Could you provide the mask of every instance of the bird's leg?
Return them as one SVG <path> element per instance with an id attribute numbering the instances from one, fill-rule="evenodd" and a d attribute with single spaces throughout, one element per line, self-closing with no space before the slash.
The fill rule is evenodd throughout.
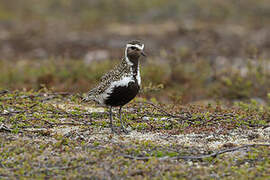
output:
<path id="1" fill-rule="evenodd" d="M 111 105 L 109 110 L 110 118 L 110 125 L 112 133 L 115 132 L 113 126 L 113 122 L 112 124 L 113 118 L 112 107 Z"/>
<path id="2" fill-rule="evenodd" d="M 120 106 L 119 111 L 119 117 L 121 125 L 121 129 L 122 129 L 124 133 L 128 133 L 128 131 L 126 129 L 122 120 L 122 114 L 121 116 L 122 110 L 122 106 Z"/>

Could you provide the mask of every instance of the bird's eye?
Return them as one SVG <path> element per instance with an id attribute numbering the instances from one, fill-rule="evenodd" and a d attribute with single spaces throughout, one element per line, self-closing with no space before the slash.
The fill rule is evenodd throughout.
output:
<path id="1" fill-rule="evenodd" d="M 135 49 L 137 48 L 132 46 L 131 49 L 133 50 L 137 50 Z"/>

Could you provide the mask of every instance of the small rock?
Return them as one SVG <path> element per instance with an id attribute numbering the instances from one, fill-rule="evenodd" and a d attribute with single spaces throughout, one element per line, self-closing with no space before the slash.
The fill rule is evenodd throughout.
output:
<path id="1" fill-rule="evenodd" d="M 6 110 L 5 111 L 4 109 L 3 114 L 8 114 L 10 112 Z"/>
<path id="2" fill-rule="evenodd" d="M 147 121 L 150 120 L 150 117 L 143 117 L 142 119 L 143 121 Z"/>

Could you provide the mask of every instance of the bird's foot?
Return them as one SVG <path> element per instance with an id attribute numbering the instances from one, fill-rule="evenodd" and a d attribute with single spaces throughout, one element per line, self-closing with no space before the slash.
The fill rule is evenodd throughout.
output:
<path id="1" fill-rule="evenodd" d="M 131 131 L 128 131 L 122 124 L 121 129 L 125 134 L 127 134 Z"/>
<path id="2" fill-rule="evenodd" d="M 111 126 L 111 133 L 114 134 L 114 133 L 117 134 L 119 132 L 114 128 L 116 127 Z"/>
<path id="3" fill-rule="evenodd" d="M 110 126 L 111 130 L 111 133 L 114 134 L 121 134 L 121 132 L 126 133 L 124 134 L 129 134 L 130 131 L 123 125 L 119 126 L 121 127 L 114 126 Z"/>

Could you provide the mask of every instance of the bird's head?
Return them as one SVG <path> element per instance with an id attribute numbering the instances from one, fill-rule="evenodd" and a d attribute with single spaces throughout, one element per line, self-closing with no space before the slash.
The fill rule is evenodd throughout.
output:
<path id="1" fill-rule="evenodd" d="M 143 45 L 140 41 L 134 40 L 130 42 L 126 45 L 125 53 L 125 57 L 129 59 L 128 60 L 132 63 L 134 63 L 138 62 L 138 59 L 142 56 L 146 56 L 146 55 L 143 50 L 144 48 L 144 43 Z M 135 61 L 137 62 L 134 62 Z"/>

